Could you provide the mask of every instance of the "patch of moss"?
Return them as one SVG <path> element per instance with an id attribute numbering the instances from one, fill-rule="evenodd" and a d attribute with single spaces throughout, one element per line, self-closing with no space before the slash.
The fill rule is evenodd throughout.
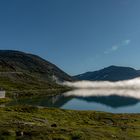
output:
<path id="1" fill-rule="evenodd" d="M 1 98 L 0 100 L 0 104 L 6 103 L 11 101 L 13 99 L 7 98 Z"/>

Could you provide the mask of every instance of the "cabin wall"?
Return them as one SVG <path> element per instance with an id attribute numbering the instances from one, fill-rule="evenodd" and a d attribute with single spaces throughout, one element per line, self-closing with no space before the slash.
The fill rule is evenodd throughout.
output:
<path id="1" fill-rule="evenodd" d="M 0 98 L 5 98 L 5 96 L 6 92 L 4 91 L 0 91 Z"/>

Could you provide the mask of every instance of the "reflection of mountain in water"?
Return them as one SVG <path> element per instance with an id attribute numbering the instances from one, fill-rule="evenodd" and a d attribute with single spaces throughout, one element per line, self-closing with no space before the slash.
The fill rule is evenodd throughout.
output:
<path id="1" fill-rule="evenodd" d="M 27 98 L 16 100 L 7 104 L 9 106 L 19 104 L 26 104 L 38 106 L 49 107 L 54 107 L 59 108 L 65 104 L 70 100 L 73 98 L 71 97 L 65 97 L 62 95 L 58 95 L 54 96 L 47 96 L 43 97 L 31 98 Z"/>
<path id="2" fill-rule="evenodd" d="M 83 100 L 89 102 L 94 102 L 104 104 L 113 108 L 123 107 L 125 106 L 129 106 L 137 104 L 140 100 L 133 98 L 129 97 L 125 97 L 114 95 L 110 95 L 112 96 L 97 96 L 93 97 L 95 96 L 91 97 L 75 97 L 78 99 Z"/>
<path id="3" fill-rule="evenodd" d="M 51 96 L 47 97 L 37 98 L 31 98 L 19 100 L 15 102 L 11 102 L 11 103 L 7 105 L 9 106 L 17 104 L 28 104 L 38 106 L 49 107 L 53 107 L 60 108 L 64 105 L 68 103 L 70 101 L 74 99 L 84 101 L 91 103 L 98 103 L 106 105 L 111 107 L 114 108 L 122 107 L 127 106 L 131 106 L 137 104 L 140 100 L 135 98 L 130 97 L 126 97 L 114 95 L 106 96 L 87 96 L 89 97 L 76 96 L 70 95 L 72 96 L 64 96 L 65 94 L 63 95 Z"/>
<path id="4" fill-rule="evenodd" d="M 55 96 L 51 96 L 44 98 L 40 98 L 38 99 L 38 103 L 34 102 L 35 105 L 47 107 L 54 107 L 59 108 L 65 104 L 70 100 L 72 99 L 72 97 L 68 97 L 66 98 L 62 95 L 59 95 Z"/>

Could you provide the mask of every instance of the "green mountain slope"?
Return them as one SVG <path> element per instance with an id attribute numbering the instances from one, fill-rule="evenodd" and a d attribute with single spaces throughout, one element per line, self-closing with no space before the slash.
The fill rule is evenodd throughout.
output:
<path id="1" fill-rule="evenodd" d="M 60 86 L 55 83 L 56 78 L 57 79 L 61 81 L 71 81 L 72 79 L 71 77 L 56 66 L 53 64 L 43 59 L 38 56 L 17 51 L 5 50 L 0 50 L 0 87 L 5 89 L 8 90 L 26 90 L 30 89 L 34 90 L 41 89 L 47 89 L 60 88 Z"/>

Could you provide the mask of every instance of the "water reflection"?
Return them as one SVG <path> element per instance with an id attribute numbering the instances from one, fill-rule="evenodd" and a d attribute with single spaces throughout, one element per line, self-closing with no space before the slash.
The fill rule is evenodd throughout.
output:
<path id="1" fill-rule="evenodd" d="M 95 96 L 109 96 L 114 95 L 118 96 L 127 97 L 134 98 L 140 100 L 140 89 L 78 89 L 76 90 L 75 90 L 64 93 L 64 96 L 77 96 L 75 97 L 79 96 L 82 97 L 86 97 L 90 96 L 88 97 Z"/>
<path id="2" fill-rule="evenodd" d="M 122 89 L 118 90 L 114 89 L 79 89 L 71 91 L 70 91 L 63 94 L 66 97 L 71 97 L 75 98 L 89 102 L 94 102 L 103 104 L 107 105 L 111 107 L 117 108 L 118 107 L 128 106 L 136 104 L 139 102 L 140 102 L 140 90 L 134 90 Z"/>
<path id="3" fill-rule="evenodd" d="M 102 89 L 78 89 L 76 90 L 71 91 L 55 96 L 49 96 L 37 98 L 29 98 L 17 100 L 7 105 L 10 106 L 8 105 L 23 104 L 29 104 L 37 106 L 48 107 L 54 107 L 66 109 L 81 110 L 94 110 L 111 112 L 120 113 L 140 113 L 140 109 L 139 111 L 140 105 L 140 90 L 128 90 L 122 89 L 124 90 Z"/>
<path id="4" fill-rule="evenodd" d="M 58 95 L 54 96 L 48 96 L 40 97 L 28 98 L 20 99 L 16 99 L 13 101 L 5 105 L 9 106 L 23 104 L 25 105 L 26 104 L 38 106 L 47 107 L 52 107 L 61 108 L 61 106 L 62 106 L 72 99 L 72 97 L 66 97 L 63 95 Z"/>

